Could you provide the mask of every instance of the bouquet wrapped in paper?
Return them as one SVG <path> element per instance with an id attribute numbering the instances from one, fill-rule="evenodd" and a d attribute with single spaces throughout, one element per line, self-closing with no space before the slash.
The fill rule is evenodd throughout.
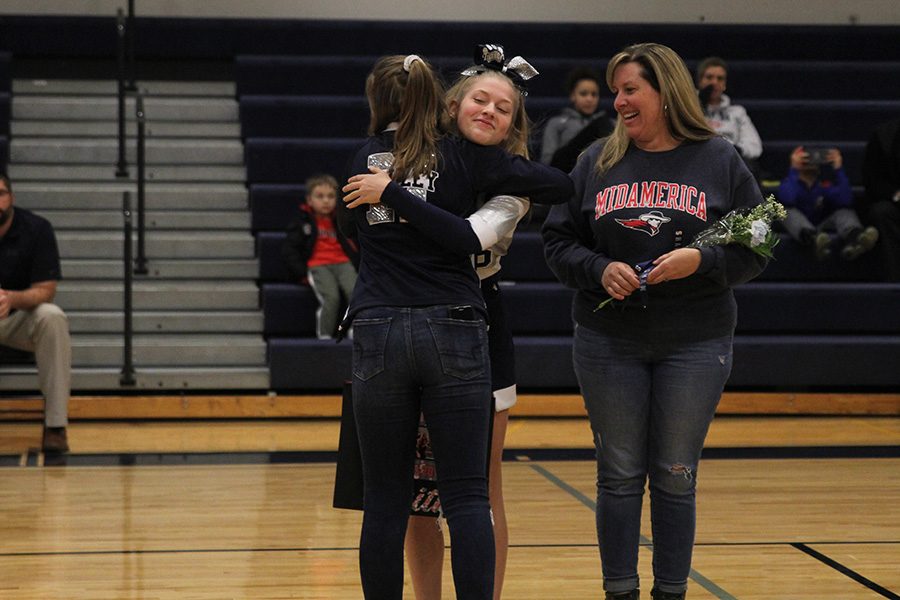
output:
<path id="1" fill-rule="evenodd" d="M 777 220 L 783 220 L 786 216 L 786 210 L 783 205 L 776 201 L 773 195 L 769 195 L 764 202 L 750 209 L 744 208 L 732 210 L 712 225 L 698 234 L 686 247 L 691 248 L 701 248 L 736 243 L 742 245 L 763 256 L 773 258 L 773 250 L 780 238 L 772 231 L 772 223 Z M 654 267 L 653 261 L 649 260 L 634 266 L 639 276 L 642 293 L 646 292 L 646 277 Z M 594 312 L 611 303 L 614 298 L 608 298 L 595 307 Z"/>

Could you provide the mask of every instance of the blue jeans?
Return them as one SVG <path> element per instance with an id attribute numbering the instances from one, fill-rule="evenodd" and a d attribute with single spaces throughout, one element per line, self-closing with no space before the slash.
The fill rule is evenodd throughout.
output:
<path id="1" fill-rule="evenodd" d="M 451 537 L 453 575 L 458 599 L 492 599 L 495 555 L 486 477 L 491 401 L 491 381 L 484 319 L 475 315 L 451 319 L 449 306 L 434 306 L 419 308 L 383 307 L 361 310 L 353 321 L 353 402 L 362 457 L 364 484 L 364 513 L 360 545 L 360 571 L 365 598 L 383 600 L 402 598 L 404 537 L 413 494 L 413 465 L 420 410 L 428 424 L 437 471 L 440 475 L 440 499 Z"/>
<path id="2" fill-rule="evenodd" d="M 637 567 L 644 485 L 649 476 L 654 585 L 662 591 L 677 593 L 685 590 L 690 569 L 695 530 L 696 511 L 695 498 L 697 470 L 703 443 L 732 366 L 732 336 L 688 343 L 665 345 L 608 336 L 576 325 L 573 353 L 574 365 L 594 436 L 598 465 L 596 522 L 605 590 L 612 592 L 632 591 L 639 585 Z"/>

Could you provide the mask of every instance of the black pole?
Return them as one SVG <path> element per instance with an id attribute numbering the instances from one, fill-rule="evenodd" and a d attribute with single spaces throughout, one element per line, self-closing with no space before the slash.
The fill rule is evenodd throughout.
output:
<path id="1" fill-rule="evenodd" d="M 135 37 L 136 33 L 135 26 L 135 0 L 129 0 L 128 5 L 128 14 L 126 31 L 127 41 L 128 82 L 127 85 L 127 90 L 131 92 L 137 91 L 136 80 L 135 53 Z"/>
<path id="2" fill-rule="evenodd" d="M 134 274 L 144 275 L 148 273 L 145 245 L 145 162 L 145 118 L 143 96 L 143 92 L 138 92 L 136 96 L 137 142 L 137 198 L 137 256 L 134 268 Z"/>
<path id="3" fill-rule="evenodd" d="M 115 176 L 121 178 L 129 176 L 126 158 L 125 143 L 125 61 L 125 21 L 123 12 L 121 8 L 117 12 L 117 61 L 118 65 L 117 84 L 118 106 L 118 160 Z"/>
<path id="4" fill-rule="evenodd" d="M 124 322 L 123 333 L 123 366 L 121 371 L 120 386 L 132 386 L 136 384 L 133 362 L 133 352 L 132 341 L 133 337 L 132 308 L 132 217 L 130 207 L 130 192 L 126 190 L 123 195 L 124 235 L 123 241 L 124 267 L 124 282 L 123 305 Z"/>

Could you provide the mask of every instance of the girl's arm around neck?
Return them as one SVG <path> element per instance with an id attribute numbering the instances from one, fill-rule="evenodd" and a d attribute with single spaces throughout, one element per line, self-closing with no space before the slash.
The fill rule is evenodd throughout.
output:
<path id="1" fill-rule="evenodd" d="M 476 189 L 488 192 L 489 196 L 507 195 L 528 197 L 531 202 L 546 204 L 559 204 L 568 201 L 574 193 L 574 187 L 568 175 L 558 169 L 518 156 L 513 156 L 497 147 L 480 146 L 470 143 L 464 143 L 464 151 L 465 157 L 472 170 L 473 179 Z"/>

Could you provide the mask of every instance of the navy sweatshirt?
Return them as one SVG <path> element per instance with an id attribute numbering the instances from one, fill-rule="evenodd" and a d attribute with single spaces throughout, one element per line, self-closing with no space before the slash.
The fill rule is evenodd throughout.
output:
<path id="1" fill-rule="evenodd" d="M 602 272 L 610 262 L 620 261 L 633 266 L 690 243 L 695 236 L 735 208 L 753 206 L 763 201 L 760 190 L 732 144 L 718 137 L 702 142 L 686 142 L 667 152 L 645 152 L 631 145 L 622 160 L 600 178 L 595 166 L 603 141 L 595 143 L 582 155 L 571 175 L 577 191 L 569 203 L 552 207 L 542 229 L 547 263 L 562 283 L 577 290 L 572 313 L 577 324 L 614 336 L 663 343 L 704 340 L 732 334 L 736 323 L 736 308 L 731 287 L 750 280 L 762 271 L 767 261 L 747 248 L 736 244 L 701 249 L 701 263 L 696 273 L 686 278 L 648 286 L 645 294 L 638 289 L 622 302 L 614 302 L 597 311 L 597 306 L 609 297 L 601 283 Z"/>
<path id="2" fill-rule="evenodd" d="M 484 306 L 478 279 L 468 254 L 446 249 L 417 228 L 397 217 L 387 222 L 371 224 L 367 218 L 370 207 L 365 205 L 350 211 L 357 231 L 361 258 L 358 278 L 350 304 L 351 315 L 365 308 L 377 306 L 420 306 L 469 304 L 484 312 Z M 383 195 L 384 204 L 390 206 L 392 198 L 409 192 L 417 193 L 428 202 L 459 216 L 467 216 L 475 210 L 479 192 L 517 194 L 547 202 L 572 195 L 572 181 L 561 171 L 509 154 L 495 146 L 481 146 L 452 137 L 444 137 L 439 144 L 438 166 L 429 174 L 409 178 L 401 184 L 390 182 Z M 392 151 L 394 132 L 386 132 L 368 139 L 351 162 L 350 174 L 366 173 L 369 155 Z"/>

